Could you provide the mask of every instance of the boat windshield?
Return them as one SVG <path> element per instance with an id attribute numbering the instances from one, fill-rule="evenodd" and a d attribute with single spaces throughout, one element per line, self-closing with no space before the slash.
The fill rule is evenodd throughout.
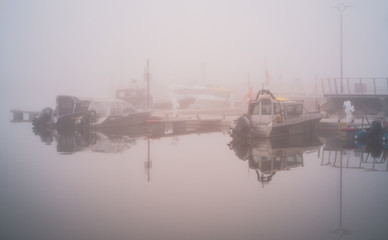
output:
<path id="1" fill-rule="evenodd" d="M 106 102 L 91 102 L 90 107 L 89 105 L 89 110 L 91 110 L 95 111 L 98 116 L 108 116 L 110 112 L 110 103 Z"/>
<path id="2" fill-rule="evenodd" d="M 271 115 L 272 113 L 272 103 L 270 99 L 263 99 L 261 103 L 262 107 L 261 112 L 262 110 L 262 115 Z"/>
<path id="3" fill-rule="evenodd" d="M 272 101 L 269 99 L 263 99 L 258 102 L 251 103 L 249 107 L 249 114 L 254 115 L 272 115 Z M 260 111 L 261 109 L 261 113 Z"/>

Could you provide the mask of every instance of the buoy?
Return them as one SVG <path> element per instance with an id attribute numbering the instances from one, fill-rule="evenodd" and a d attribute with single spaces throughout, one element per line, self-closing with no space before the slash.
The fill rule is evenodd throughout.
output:
<path id="1" fill-rule="evenodd" d="M 364 130 L 360 130 L 356 132 L 355 131 L 354 138 L 356 140 L 360 140 L 364 138 L 365 138 L 366 134 L 366 131 Z"/>
<path id="2" fill-rule="evenodd" d="M 388 141 L 388 132 L 384 132 L 382 135 L 382 141 Z"/>

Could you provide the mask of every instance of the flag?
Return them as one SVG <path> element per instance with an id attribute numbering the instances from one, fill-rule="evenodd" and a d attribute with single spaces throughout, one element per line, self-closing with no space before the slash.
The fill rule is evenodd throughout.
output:
<path id="1" fill-rule="evenodd" d="M 268 86 L 269 86 L 271 79 L 269 75 L 267 68 L 265 71 L 265 85 Z"/>
<path id="2" fill-rule="evenodd" d="M 244 97 L 245 101 L 249 103 L 253 98 L 252 90 L 252 86 L 250 84 L 250 76 L 248 73 L 248 91 L 246 95 Z"/>

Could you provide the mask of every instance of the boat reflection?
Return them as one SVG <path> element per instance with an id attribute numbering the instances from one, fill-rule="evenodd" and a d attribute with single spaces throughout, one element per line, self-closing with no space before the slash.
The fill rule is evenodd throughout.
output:
<path id="1" fill-rule="evenodd" d="M 318 151 L 319 155 L 319 149 L 322 144 L 318 137 L 307 135 L 298 135 L 291 138 L 277 139 L 265 139 L 261 138 L 251 139 L 233 139 L 229 144 L 230 149 L 233 149 L 237 157 L 244 161 L 248 161 L 249 169 L 254 169 L 257 175 L 258 181 L 264 185 L 270 182 L 275 174 L 279 171 L 289 170 L 292 168 L 303 166 L 303 161 L 304 153 L 308 153 Z"/>
<path id="2" fill-rule="evenodd" d="M 365 142 L 361 143 L 356 141 L 343 141 L 337 137 L 331 136 L 333 137 L 326 137 L 325 142 L 321 156 L 321 166 L 330 166 L 339 170 L 339 215 L 338 228 L 330 231 L 330 233 L 339 235 L 341 238 L 346 235 L 352 235 L 354 232 L 344 227 L 343 220 L 343 190 L 344 186 L 343 181 L 343 169 L 351 170 L 382 171 L 388 171 L 388 163 L 387 159 L 388 155 L 388 146 L 384 143 L 373 141 Z"/>
<path id="3" fill-rule="evenodd" d="M 122 152 L 128 149 L 133 145 L 134 145 L 139 138 L 145 138 L 148 133 L 148 129 L 144 126 L 137 126 L 136 128 L 116 129 L 112 129 L 96 131 L 89 131 L 85 132 L 73 131 L 62 133 L 64 132 L 59 133 L 55 130 L 38 128 L 33 130 L 35 134 L 39 136 L 42 142 L 47 143 L 45 144 L 50 145 L 55 141 L 57 145 L 56 148 L 57 152 L 63 154 L 72 154 L 79 151 L 86 151 L 112 153 Z"/>
<path id="4" fill-rule="evenodd" d="M 57 152 L 63 154 L 72 154 L 81 151 L 86 151 L 110 153 L 116 153 L 125 151 L 131 148 L 138 140 L 166 138 L 171 138 L 175 141 L 177 141 L 179 136 L 194 134 L 199 134 L 213 132 L 218 132 L 222 131 L 219 127 L 209 128 L 197 127 L 193 128 L 184 126 L 185 127 L 174 127 L 174 129 L 170 129 L 165 126 L 160 126 L 156 124 L 152 125 L 139 125 L 132 127 L 99 129 L 95 131 L 77 131 L 59 132 L 51 128 L 33 128 L 33 132 L 40 137 L 41 141 L 50 146 L 55 141 L 57 145 L 56 148 Z"/>
<path id="5" fill-rule="evenodd" d="M 372 171 L 388 171 L 388 145 L 374 142 L 366 142 L 365 144 L 361 144 L 358 142 L 344 142 L 334 137 L 328 137 L 325 141 L 325 145 L 323 148 L 323 152 L 321 156 L 321 166 L 331 166 L 337 168 L 341 168 L 356 169 L 362 169 Z"/>

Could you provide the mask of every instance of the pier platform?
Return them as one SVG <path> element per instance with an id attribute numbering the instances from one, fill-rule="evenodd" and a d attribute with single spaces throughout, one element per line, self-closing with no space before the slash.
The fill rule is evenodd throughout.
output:
<path id="1" fill-rule="evenodd" d="M 235 108 L 219 108 L 217 109 L 186 109 L 180 110 L 174 113 L 172 110 L 159 110 L 152 113 L 151 117 L 147 122 L 153 132 L 157 135 L 163 133 L 161 131 L 178 133 L 188 129 L 204 130 L 216 130 L 225 131 L 229 129 L 234 120 L 236 120 L 239 116 L 243 115 L 245 109 Z M 12 114 L 12 118 L 11 122 L 17 123 L 20 122 L 31 122 L 40 113 L 36 111 L 26 111 L 18 109 L 10 110 Z M 326 119 L 325 118 L 321 120 L 317 130 L 319 132 L 321 131 L 333 133 L 337 133 L 339 128 L 338 129 L 339 120 L 335 118 Z"/>
<path id="2" fill-rule="evenodd" d="M 18 109 L 14 109 L 9 111 L 13 114 L 13 120 L 12 118 L 11 122 L 32 122 L 35 117 L 39 115 L 39 112 L 37 111 L 26 111 Z"/>

